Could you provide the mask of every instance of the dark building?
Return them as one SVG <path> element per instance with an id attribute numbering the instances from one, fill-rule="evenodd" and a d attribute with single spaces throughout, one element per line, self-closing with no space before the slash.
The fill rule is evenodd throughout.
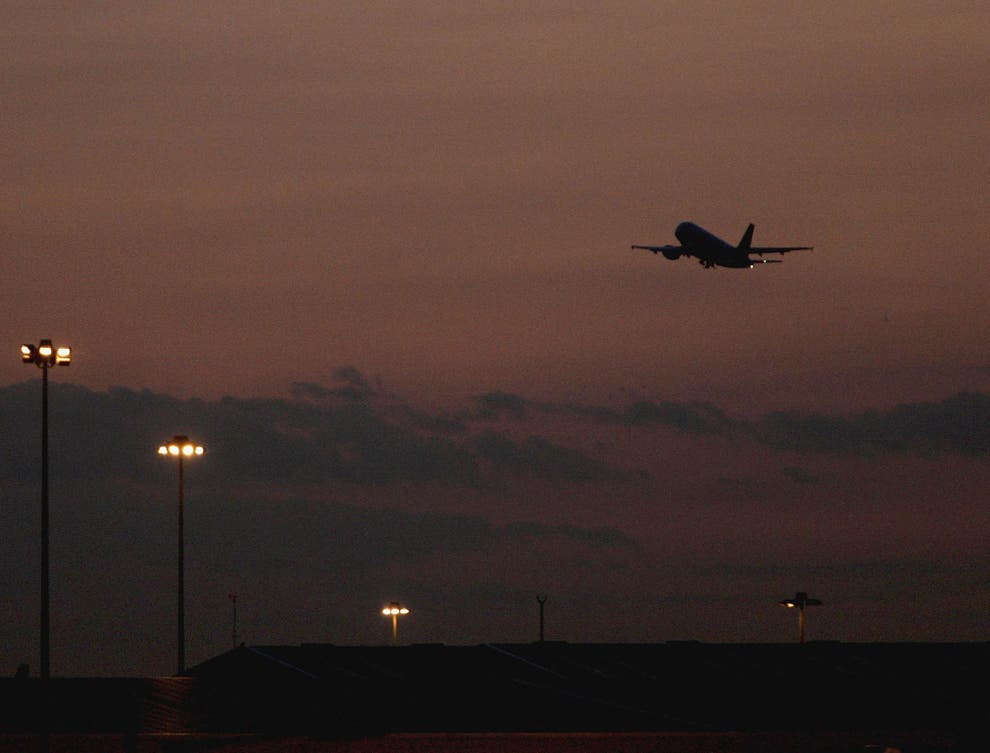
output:
<path id="1" fill-rule="evenodd" d="M 369 647 L 308 644 L 297 646 L 242 646 L 189 669 L 185 677 L 120 679 L 51 679 L 49 705 L 53 731 L 75 732 L 243 734 L 314 737 L 325 740 L 370 738 L 388 734 L 456 733 L 540 734 L 729 733 L 736 735 L 796 734 L 837 735 L 856 747 L 820 747 L 815 750 L 863 750 L 868 741 L 894 737 L 929 741 L 925 750 L 965 751 L 982 732 L 987 704 L 985 681 L 990 664 L 990 644 L 882 643 L 709 644 L 686 642 L 651 644 L 579 644 L 542 642 L 467 646 L 422 645 Z M 29 733 L 36 723 L 38 679 L 3 679 L 3 731 Z"/>

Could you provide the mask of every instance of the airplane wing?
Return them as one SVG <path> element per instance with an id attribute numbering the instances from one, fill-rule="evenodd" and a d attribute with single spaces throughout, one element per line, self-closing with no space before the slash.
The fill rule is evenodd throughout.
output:
<path id="1" fill-rule="evenodd" d="M 655 254 L 662 253 L 675 253 L 681 255 L 689 256 L 690 254 L 684 250 L 681 246 L 673 245 L 656 246 L 638 245 L 632 245 L 631 249 L 641 249 L 650 251 Z"/>
<path id="2" fill-rule="evenodd" d="M 761 255 L 770 253 L 779 254 L 787 253 L 792 251 L 805 250 L 812 250 L 814 247 L 750 247 L 747 253 Z"/>

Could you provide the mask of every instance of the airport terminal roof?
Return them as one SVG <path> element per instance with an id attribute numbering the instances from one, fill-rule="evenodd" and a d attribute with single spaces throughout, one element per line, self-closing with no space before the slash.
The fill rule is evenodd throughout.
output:
<path id="1" fill-rule="evenodd" d="M 281 718 L 329 726 L 349 724 L 404 730 L 631 730 L 782 729 L 840 725 L 845 727 L 902 725 L 959 726 L 975 711 L 977 702 L 969 689 L 986 678 L 990 644 L 878 643 L 711 644 L 688 642 L 646 644 L 583 644 L 540 642 L 528 644 L 426 645 L 361 647 L 308 644 L 296 646 L 242 646 L 190 670 L 191 676 L 225 682 L 239 688 L 242 710 L 260 702 L 259 714 L 282 706 Z M 271 693 L 276 687 L 284 704 L 273 704 Z"/>

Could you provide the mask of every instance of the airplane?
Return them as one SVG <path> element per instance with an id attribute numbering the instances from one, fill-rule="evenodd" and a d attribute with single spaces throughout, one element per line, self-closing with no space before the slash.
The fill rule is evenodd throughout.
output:
<path id="1" fill-rule="evenodd" d="M 680 246 L 670 245 L 658 246 L 632 245 L 631 249 L 642 249 L 661 254 L 667 259 L 675 260 L 682 256 L 696 257 L 704 268 L 719 266 L 733 268 L 751 268 L 757 264 L 781 263 L 781 260 L 752 259 L 749 254 L 782 254 L 799 250 L 810 250 L 814 247 L 755 247 L 751 245 L 754 228 L 750 223 L 738 245 L 733 246 L 692 222 L 681 222 L 675 230 L 675 236 L 681 242 Z"/>

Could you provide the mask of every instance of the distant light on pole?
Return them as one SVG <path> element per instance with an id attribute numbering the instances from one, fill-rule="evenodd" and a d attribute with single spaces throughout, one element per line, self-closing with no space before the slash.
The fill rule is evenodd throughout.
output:
<path id="1" fill-rule="evenodd" d="M 200 446 L 189 443 L 186 437 L 179 436 L 169 444 L 158 447 L 158 454 L 163 455 L 170 455 L 176 457 L 181 456 L 185 457 L 200 456 L 204 454 L 204 448 Z M 178 443 L 180 439 L 183 443 Z"/>
<path id="2" fill-rule="evenodd" d="M 799 643 L 805 643 L 805 607 L 822 605 L 823 602 L 814 598 L 809 598 L 806 592 L 797 592 L 793 598 L 779 601 L 778 604 L 785 607 L 798 609 L 799 637 Z"/>
<path id="3" fill-rule="evenodd" d="M 20 350 L 22 362 L 35 365 L 42 370 L 42 457 L 41 492 L 41 595 L 40 618 L 40 677 L 47 680 L 50 676 L 50 564 L 49 541 L 49 491 L 48 468 L 48 369 L 53 366 L 68 366 L 71 362 L 71 348 L 64 346 L 53 346 L 51 339 L 42 339 L 38 345 L 22 344 Z"/>
<path id="4" fill-rule="evenodd" d="M 167 457 L 173 457 L 178 459 L 179 482 L 178 491 L 178 578 L 177 641 L 178 647 L 177 674 L 183 674 L 185 667 L 185 627 L 184 604 L 184 469 L 183 462 L 185 458 L 197 457 L 204 455 L 204 448 L 189 441 L 188 437 L 184 435 L 176 435 L 170 442 L 158 448 L 158 454 Z"/>
<path id="5" fill-rule="evenodd" d="M 391 617 L 392 625 L 392 644 L 396 646 L 397 640 L 397 623 L 399 615 L 406 615 L 410 613 L 409 609 L 397 602 L 392 601 L 388 606 L 384 607 L 381 611 L 383 615 Z"/>

